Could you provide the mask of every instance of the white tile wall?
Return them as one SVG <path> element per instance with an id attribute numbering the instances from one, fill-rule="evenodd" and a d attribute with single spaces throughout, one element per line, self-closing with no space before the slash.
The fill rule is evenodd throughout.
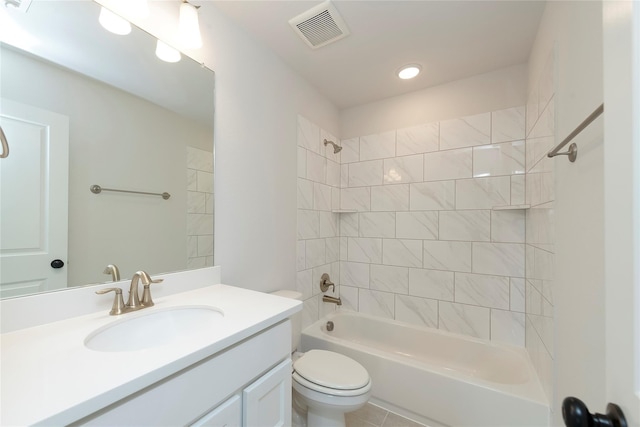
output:
<path id="1" fill-rule="evenodd" d="M 431 153 L 424 155 L 424 181 L 430 181 L 454 179 L 469 178 L 473 177 L 473 151 L 471 147 L 461 149 L 442 151 Z"/>
<path id="2" fill-rule="evenodd" d="M 213 164 L 213 153 L 193 147 L 187 146 L 187 205 L 186 209 L 187 217 L 187 268 L 195 268 L 213 266 Z"/>
<path id="3" fill-rule="evenodd" d="M 413 156 L 408 156 L 384 159 L 384 184 L 394 184 L 412 182 L 423 182 L 423 155 L 415 155 Z"/>
<path id="4" fill-rule="evenodd" d="M 488 144 L 491 143 L 491 113 L 485 113 L 477 115 L 464 117 L 440 122 L 440 150 Z"/>
<path id="5" fill-rule="evenodd" d="M 401 184 L 399 185 L 387 185 L 379 187 L 372 187 L 370 195 L 371 197 L 371 211 L 404 211 L 409 210 L 410 192 L 410 188 L 408 184 Z"/>
<path id="6" fill-rule="evenodd" d="M 410 195 L 409 199 L 410 205 L 410 210 L 447 210 L 455 208 L 455 181 L 438 181 L 434 182 L 429 182 L 410 184 Z"/>
<path id="7" fill-rule="evenodd" d="M 299 181 L 298 250 L 298 288 L 305 296 L 305 318 L 310 322 L 334 306 L 320 301 L 316 282 L 323 270 L 335 273 L 343 308 L 521 346 L 525 345 L 526 294 L 542 288 L 543 277 L 534 288 L 525 279 L 525 211 L 492 211 L 491 207 L 525 203 L 526 181 L 525 106 L 513 108 L 344 140 L 338 168 L 325 151 L 316 152 L 308 136 L 327 134 L 304 119 L 299 126 L 299 169 Z M 548 264 L 541 247 L 530 253 L 530 258 L 538 261 L 538 272 Z M 544 193 L 542 174 L 536 183 L 540 193 Z M 333 215 L 329 209 L 357 210 Z"/>
<path id="8" fill-rule="evenodd" d="M 340 271 L 341 244 L 339 233 L 341 222 L 355 219 L 354 229 L 357 236 L 358 222 L 357 213 L 354 219 L 347 215 L 342 216 L 331 211 L 340 209 L 342 180 L 343 176 L 341 163 L 343 157 L 354 156 L 358 161 L 358 139 L 346 144 L 302 116 L 298 116 L 298 161 L 297 270 L 295 289 L 302 293 L 304 301 L 303 310 L 303 326 L 307 326 L 318 319 L 323 313 L 335 307 L 325 307 L 321 301 L 319 285 L 321 275 L 327 272 L 335 283 L 340 283 Z M 353 195 L 346 194 L 345 206 L 352 205 L 359 210 L 370 203 L 369 187 L 354 189 Z M 345 147 L 340 153 L 334 153 L 332 146 L 323 146 L 324 138 Z M 380 162 L 379 175 L 382 182 L 382 162 Z M 368 268 L 369 264 L 360 264 Z M 344 229 L 349 229 L 345 224 Z"/>
<path id="9" fill-rule="evenodd" d="M 439 123 L 431 123 L 423 125 L 397 130 L 396 135 L 396 156 L 402 156 L 416 154 L 420 154 L 439 150 Z"/>
<path id="10" fill-rule="evenodd" d="M 511 108 L 492 112 L 492 132 L 491 143 L 497 143 L 518 140 L 524 140 L 525 136 L 525 106 Z"/>
<path id="11" fill-rule="evenodd" d="M 554 208 L 555 204 L 554 181 L 554 160 L 546 158 L 546 153 L 555 145 L 554 70 L 554 51 L 552 50 L 536 85 L 529 95 L 526 112 L 526 140 L 525 185 L 526 203 L 532 206 L 526 213 L 525 254 L 526 264 L 524 281 L 513 281 L 511 285 L 512 299 L 512 311 L 524 311 L 525 333 L 525 345 L 548 398 L 553 400 L 553 365 L 554 361 L 553 330 L 554 324 L 553 299 L 555 253 Z M 521 339 L 507 330 L 495 332 L 507 339 Z"/>
<path id="12" fill-rule="evenodd" d="M 349 165 L 348 186 L 353 187 L 370 186 L 381 185 L 383 182 L 383 160 L 376 160 L 374 161 L 370 161 L 354 163 Z"/>
<path id="13" fill-rule="evenodd" d="M 395 144 L 396 135 L 395 131 L 360 137 L 360 149 L 359 147 L 360 156 L 359 160 L 363 161 L 375 159 L 381 159 L 393 157 L 395 156 Z"/>
<path id="14" fill-rule="evenodd" d="M 365 212 L 359 214 L 359 229 L 358 234 L 362 237 L 369 237 L 392 238 L 396 237 L 396 212 Z"/>
<path id="15" fill-rule="evenodd" d="M 501 143 L 476 147 L 473 148 L 473 177 L 479 177 L 505 175 L 524 174 L 525 162 L 525 140 Z"/>

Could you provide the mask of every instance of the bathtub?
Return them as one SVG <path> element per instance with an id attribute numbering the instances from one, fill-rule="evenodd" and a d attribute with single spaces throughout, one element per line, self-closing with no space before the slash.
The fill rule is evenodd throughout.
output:
<path id="1" fill-rule="evenodd" d="M 549 408 L 536 374 L 524 349 L 506 346 L 430 328 L 415 326 L 353 312 L 335 312 L 303 330 L 301 341 L 301 350 L 320 349 L 331 350 L 351 357 L 363 365 L 369 372 L 373 382 L 371 402 L 430 426 L 509 427 L 524 426 L 549 426 Z M 326 324 L 329 319 L 334 323 L 334 331 L 327 331 Z"/>

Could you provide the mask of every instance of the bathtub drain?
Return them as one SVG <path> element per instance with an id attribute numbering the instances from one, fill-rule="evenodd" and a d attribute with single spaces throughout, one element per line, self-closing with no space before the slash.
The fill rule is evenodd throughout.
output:
<path id="1" fill-rule="evenodd" d="M 334 323 L 332 321 L 328 321 L 326 325 L 326 328 L 328 332 L 333 331 L 334 327 Z"/>

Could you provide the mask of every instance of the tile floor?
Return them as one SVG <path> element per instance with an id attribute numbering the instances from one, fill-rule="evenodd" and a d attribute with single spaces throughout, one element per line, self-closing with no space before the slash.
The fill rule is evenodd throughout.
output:
<path id="1" fill-rule="evenodd" d="M 357 411 L 346 414 L 346 427 L 424 427 L 423 425 L 388 411 L 372 404 L 369 403 Z"/>

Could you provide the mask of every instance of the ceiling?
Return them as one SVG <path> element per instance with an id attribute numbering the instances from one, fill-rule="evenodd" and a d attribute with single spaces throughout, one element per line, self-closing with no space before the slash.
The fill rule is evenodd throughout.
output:
<path id="1" fill-rule="evenodd" d="M 418 90 L 502 68 L 527 62 L 544 7 L 544 1 L 434 1 L 334 0 L 333 3 L 352 34 L 336 42 L 314 50 L 308 47 L 289 25 L 287 21 L 322 2 L 301 0 L 277 1 L 231 1 L 215 0 L 215 4 L 225 14 L 281 57 L 288 65 L 312 84 L 339 108 L 343 109 Z M 395 75 L 398 68 L 409 63 L 420 63 L 423 69 L 418 77 L 410 81 L 402 81 Z"/>

